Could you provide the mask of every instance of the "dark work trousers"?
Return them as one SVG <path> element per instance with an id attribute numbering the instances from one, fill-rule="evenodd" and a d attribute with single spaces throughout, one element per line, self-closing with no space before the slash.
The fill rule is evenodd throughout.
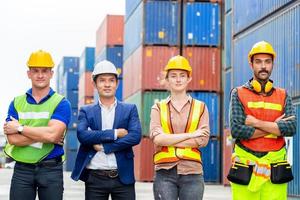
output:
<path id="1" fill-rule="evenodd" d="M 85 199 L 88 200 L 108 200 L 110 194 L 112 200 L 135 200 L 135 188 L 134 184 L 126 185 L 121 183 L 119 179 L 119 177 L 112 178 L 107 176 L 102 176 L 94 174 L 90 172 L 89 173 L 88 178 L 86 182 L 85 183 Z"/>
<path id="2" fill-rule="evenodd" d="M 183 175 L 177 174 L 177 167 L 173 167 L 172 169 L 168 170 L 163 169 L 156 171 L 155 178 L 153 186 L 154 196 L 155 200 L 177 200 L 179 197 L 179 200 L 202 200 L 203 196 L 204 188 L 204 180 L 203 176 L 199 174 L 195 174 Z"/>
<path id="3" fill-rule="evenodd" d="M 10 195 L 10 200 L 36 200 L 36 193 L 38 193 L 39 200 L 62 200 L 63 196 L 63 179 L 62 162 L 54 163 L 48 163 L 44 165 L 35 165 L 27 164 L 16 162 L 13 175 L 11 182 Z"/>

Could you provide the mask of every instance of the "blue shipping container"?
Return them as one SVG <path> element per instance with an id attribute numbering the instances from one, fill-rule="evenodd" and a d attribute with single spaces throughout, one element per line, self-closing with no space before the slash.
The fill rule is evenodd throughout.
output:
<path id="1" fill-rule="evenodd" d="M 100 62 L 101 61 L 106 59 L 107 60 L 113 63 L 118 69 L 120 73 L 120 77 L 122 77 L 122 73 L 123 57 L 123 46 L 116 46 L 114 47 L 108 47 L 104 48 L 102 52 L 98 55 L 96 59 L 96 63 Z"/>
<path id="2" fill-rule="evenodd" d="M 84 72 L 89 72 L 93 71 L 95 60 L 95 48 L 93 47 L 85 47 L 85 48 L 81 55 L 80 60 L 80 64 L 79 73 L 80 77 Z"/>
<path id="3" fill-rule="evenodd" d="M 293 154 L 292 165 L 292 169 L 294 177 L 294 180 L 288 183 L 288 194 L 294 196 L 300 196 L 300 161 L 299 157 L 300 147 L 299 140 L 300 142 L 300 102 L 298 102 L 295 107 L 296 107 L 297 125 L 296 130 L 297 128 L 297 131 L 293 138 L 292 151 L 293 149 L 292 156 Z"/>
<path id="4" fill-rule="evenodd" d="M 126 0 L 125 11 L 125 21 L 127 21 L 127 20 L 138 6 L 142 1 L 143 0 Z"/>
<path id="5" fill-rule="evenodd" d="M 224 128 L 229 128 L 229 111 L 230 99 L 230 95 L 232 87 L 232 70 L 230 67 L 225 73 L 225 81 L 223 90 L 224 92 L 224 107 L 223 105 L 224 113 Z"/>
<path id="6" fill-rule="evenodd" d="M 56 74 L 56 92 L 57 90 L 60 94 L 64 90 L 63 85 L 63 83 L 64 75 L 66 71 L 71 72 L 79 72 L 79 58 L 77 57 L 63 57 L 59 64 L 58 63 Z"/>
<path id="7" fill-rule="evenodd" d="M 64 162 L 65 164 L 65 170 L 68 171 L 72 171 L 74 167 L 77 155 L 77 150 L 72 150 L 74 149 L 68 150 L 67 148 L 66 152 L 65 157 L 66 155 L 66 161 Z"/>
<path id="8" fill-rule="evenodd" d="M 288 3 L 293 1 L 295 0 L 243 0 L 241 1 L 239 0 L 233 2 L 234 19 L 233 22 L 234 34 L 235 34 L 248 27 L 252 24 L 258 21 L 264 17 L 274 12 L 282 7 Z"/>
<path id="9" fill-rule="evenodd" d="M 300 3 L 298 0 L 296 4 L 287 10 L 281 13 L 279 13 L 271 19 L 257 27 L 256 27 L 234 39 L 233 54 L 233 86 L 235 87 L 242 84 L 252 77 L 252 71 L 249 66 L 247 56 L 253 44 L 261 40 L 265 40 L 271 43 L 277 54 L 274 65 L 273 71 L 271 77 L 274 81 L 274 85 L 280 87 L 285 88 L 292 97 L 296 97 L 300 96 L 300 69 L 299 65 L 300 61 L 300 9 Z"/>
<path id="10" fill-rule="evenodd" d="M 225 13 L 229 12 L 230 10 L 231 12 L 232 6 L 232 0 L 225 0 Z"/>
<path id="11" fill-rule="evenodd" d="M 77 138 L 77 130 L 75 129 L 68 129 L 68 130 L 65 137 L 65 146 L 66 150 L 77 150 L 79 145 L 79 142 Z"/>
<path id="12" fill-rule="evenodd" d="M 179 44 L 179 15 L 178 2 L 168 1 L 147 1 L 141 3 L 135 10 L 133 14 L 127 19 L 125 26 L 124 56 L 124 61 L 133 53 L 135 49 L 142 44 L 151 45 L 167 45 L 174 46 Z"/>
<path id="13" fill-rule="evenodd" d="M 70 71 L 65 72 L 65 73 L 63 77 L 63 91 L 70 90 L 78 90 L 79 77 L 79 73 L 77 72 L 72 71 Z"/>
<path id="14" fill-rule="evenodd" d="M 78 108 L 78 90 L 66 90 L 64 95 L 63 93 L 63 95 L 70 101 L 72 109 L 73 108 Z"/>
<path id="15" fill-rule="evenodd" d="M 204 174 L 204 178 L 205 182 L 210 182 L 219 183 L 220 181 L 220 167 L 221 169 L 220 162 L 221 164 L 220 157 L 220 141 L 215 139 L 210 139 L 209 142 L 206 147 L 202 148 L 200 148 L 202 158 Z"/>
<path id="16" fill-rule="evenodd" d="M 220 44 L 220 8 L 219 4 L 215 3 L 201 3 L 196 2 L 194 3 L 186 3 L 184 7 L 184 31 L 183 29 L 184 37 L 184 45 L 188 45 L 219 46 Z"/>
<path id="17" fill-rule="evenodd" d="M 232 66 L 231 58 L 232 44 L 232 12 L 231 12 L 225 15 L 225 69 L 226 69 Z"/>
<path id="18" fill-rule="evenodd" d="M 71 117 L 70 122 L 68 126 L 69 130 L 71 127 L 71 129 L 75 129 L 77 128 L 78 118 L 78 110 L 77 106 L 75 109 L 73 106 L 71 113 Z"/>
<path id="19" fill-rule="evenodd" d="M 220 115 L 220 97 L 217 93 L 201 92 L 193 92 L 189 94 L 194 98 L 203 101 L 206 105 L 208 109 L 209 113 L 210 135 L 213 136 L 220 136 L 220 120 L 221 122 Z"/>

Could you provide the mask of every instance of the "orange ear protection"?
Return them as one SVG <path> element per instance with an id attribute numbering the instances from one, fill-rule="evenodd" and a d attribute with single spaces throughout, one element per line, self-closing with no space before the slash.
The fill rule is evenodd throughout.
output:
<path id="1" fill-rule="evenodd" d="M 251 83 L 252 86 L 255 91 L 259 93 L 263 91 L 266 93 L 270 92 L 273 87 L 273 81 L 271 80 L 269 80 L 265 85 L 263 89 L 262 86 L 257 80 L 252 80 Z"/>

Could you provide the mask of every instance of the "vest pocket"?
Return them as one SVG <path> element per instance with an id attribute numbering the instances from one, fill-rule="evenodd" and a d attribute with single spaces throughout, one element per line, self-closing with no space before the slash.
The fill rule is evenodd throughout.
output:
<path id="1" fill-rule="evenodd" d="M 280 161 L 282 162 L 272 163 L 271 164 L 271 182 L 274 184 L 279 184 L 286 183 L 294 179 L 293 174 L 291 169 L 291 165 L 286 161 Z"/>
<path id="2" fill-rule="evenodd" d="M 242 163 L 236 162 L 234 162 L 231 167 L 228 176 L 227 174 L 227 179 L 232 182 L 235 183 L 243 185 L 248 185 L 250 181 L 253 170 L 253 166 L 251 165 L 246 165 Z"/>

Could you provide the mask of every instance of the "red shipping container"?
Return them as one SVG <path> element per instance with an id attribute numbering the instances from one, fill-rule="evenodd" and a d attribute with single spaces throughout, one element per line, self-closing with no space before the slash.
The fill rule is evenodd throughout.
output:
<path id="1" fill-rule="evenodd" d="M 85 72 L 80 76 L 79 80 L 78 89 L 78 96 L 79 100 L 86 96 L 93 96 L 94 94 L 94 88 L 92 80 L 92 72 Z"/>
<path id="2" fill-rule="evenodd" d="M 143 137 L 139 145 L 133 147 L 134 155 L 134 169 L 135 177 L 137 181 L 153 181 L 154 171 L 153 157 L 154 151 L 154 147 L 152 142 L 149 138 L 145 137 Z"/>
<path id="3" fill-rule="evenodd" d="M 164 90 L 166 89 L 161 83 L 160 79 L 162 78 L 163 70 L 169 59 L 174 56 L 179 54 L 179 47 L 155 46 L 141 46 L 124 62 L 123 71 L 123 98 L 125 99 L 140 90 Z"/>
<path id="4" fill-rule="evenodd" d="M 124 22 L 124 16 L 120 15 L 107 15 L 96 32 L 96 49 L 95 55 L 99 55 L 105 46 L 123 45 Z"/>
<path id="5" fill-rule="evenodd" d="M 84 97 L 80 99 L 79 98 L 78 105 L 79 108 L 83 106 L 84 105 L 90 104 L 94 103 L 94 97 L 92 96 L 86 96 Z"/>
<path id="6" fill-rule="evenodd" d="M 232 139 L 231 138 L 231 134 L 229 129 L 224 129 L 223 140 L 223 145 L 222 149 L 223 155 L 223 166 L 222 164 L 223 172 L 223 185 L 230 185 L 230 184 L 227 178 L 228 173 L 231 166 L 231 159 L 233 147 L 232 143 L 233 143 Z"/>
<path id="7" fill-rule="evenodd" d="M 220 92 L 221 87 L 220 76 L 221 71 L 220 50 L 219 48 L 199 47 L 185 47 L 183 50 L 183 55 L 188 59 L 193 70 L 192 75 L 192 80 L 189 85 L 189 89 L 192 90 L 205 91 L 209 91 Z"/>

